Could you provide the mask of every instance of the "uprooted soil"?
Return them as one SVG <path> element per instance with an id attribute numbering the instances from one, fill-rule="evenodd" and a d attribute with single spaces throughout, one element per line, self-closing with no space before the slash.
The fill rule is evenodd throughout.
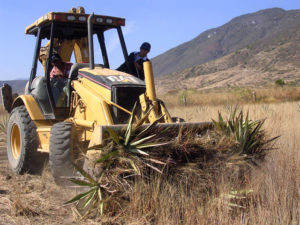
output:
<path id="1" fill-rule="evenodd" d="M 45 165 L 41 175 L 32 175 L 28 174 L 18 175 L 14 174 L 10 169 L 8 165 L 6 153 L 6 141 L 4 136 L 2 133 L 0 136 L 0 216 L 0 224 L 18 224 L 16 225 L 25 224 L 94 224 L 88 221 L 81 222 L 76 214 L 76 209 L 71 206 L 64 206 L 63 203 L 69 200 L 76 195 L 76 190 L 64 189 L 56 185 L 49 170 L 49 166 Z"/>

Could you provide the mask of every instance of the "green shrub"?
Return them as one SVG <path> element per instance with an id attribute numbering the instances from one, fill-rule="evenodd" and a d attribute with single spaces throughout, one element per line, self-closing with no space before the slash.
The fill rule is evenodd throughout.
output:
<path id="1" fill-rule="evenodd" d="M 285 85 L 285 84 L 284 80 L 280 79 L 277 79 L 275 82 L 276 87 L 277 86 L 280 86 L 281 87 Z"/>
<path id="2" fill-rule="evenodd" d="M 253 97 L 253 93 L 251 89 L 247 88 L 235 88 L 234 91 L 234 95 L 236 95 L 236 97 L 240 100 L 247 102 L 251 101 Z"/>

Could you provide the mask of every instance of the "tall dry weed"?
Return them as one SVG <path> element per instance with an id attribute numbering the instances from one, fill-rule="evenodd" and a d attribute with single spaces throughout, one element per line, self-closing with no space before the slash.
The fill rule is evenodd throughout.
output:
<path id="1" fill-rule="evenodd" d="M 277 150 L 272 152 L 267 156 L 265 164 L 262 165 L 260 169 L 255 169 L 248 178 L 247 189 L 254 191 L 247 197 L 248 201 L 244 208 L 232 210 L 228 210 L 223 204 L 211 205 L 203 216 L 200 224 L 296 224 L 300 224 L 300 144 L 299 140 L 300 130 L 300 114 L 298 102 L 290 102 L 288 103 L 243 105 L 244 111 L 248 111 L 252 119 L 257 120 L 266 119 L 264 125 L 265 129 L 269 136 L 280 136 L 275 145 Z M 175 108 L 170 110 L 171 115 L 180 116 L 191 121 L 206 121 L 212 118 L 217 118 L 219 110 L 226 115 L 230 109 L 225 105 L 220 106 L 210 106 L 205 108 L 198 106 L 182 108 Z M 192 216 L 197 217 L 200 213 Z"/>
<path id="2" fill-rule="evenodd" d="M 7 130 L 8 121 L 9 119 L 9 115 L 6 113 L 2 113 L 4 114 L 0 114 L 0 133 L 2 133 L 6 134 Z"/>

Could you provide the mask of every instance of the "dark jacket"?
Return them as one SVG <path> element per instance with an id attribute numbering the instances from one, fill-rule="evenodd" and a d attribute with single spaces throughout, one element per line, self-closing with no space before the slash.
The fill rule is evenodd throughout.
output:
<path id="1" fill-rule="evenodd" d="M 135 59 L 139 52 L 132 52 L 128 57 L 128 63 L 130 68 L 129 69 L 125 62 L 116 69 L 119 71 L 120 71 L 128 73 L 141 79 L 142 80 L 144 80 L 144 73 L 143 66 L 143 62 L 148 61 L 150 60 L 148 58 L 144 59 L 142 58 L 136 61 L 140 66 L 141 64 L 142 70 L 139 71 L 136 67 L 135 64 Z"/>

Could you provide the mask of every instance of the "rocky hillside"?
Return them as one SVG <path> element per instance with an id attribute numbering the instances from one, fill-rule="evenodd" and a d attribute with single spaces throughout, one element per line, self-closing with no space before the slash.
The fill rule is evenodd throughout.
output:
<path id="1" fill-rule="evenodd" d="M 186 69 L 178 73 L 174 73 L 160 77 L 156 79 L 157 87 L 159 93 L 164 93 L 171 91 L 185 89 L 198 89 L 215 88 L 251 86 L 254 87 L 260 87 L 268 85 L 274 85 L 274 82 L 278 79 L 282 79 L 285 83 L 293 85 L 300 85 L 300 41 L 291 41 L 282 44 L 278 43 L 265 46 L 262 51 L 258 46 L 254 48 L 243 48 L 221 58 Z M 300 36 L 300 32 L 296 32 L 295 35 Z"/>
<path id="2" fill-rule="evenodd" d="M 299 80 L 300 44 L 300 10 L 284 11 L 286 10 L 275 8 L 260 11 L 252 14 L 245 15 L 235 18 L 228 23 L 220 27 L 204 32 L 191 41 L 183 44 L 153 59 L 155 74 L 159 75 L 158 82 L 161 90 L 167 91 L 173 89 L 190 88 L 219 87 L 241 85 L 262 85 L 274 81 L 274 79 L 285 79 L 296 84 Z M 183 86 L 179 87 L 177 86 L 179 79 Z"/>
<path id="3" fill-rule="evenodd" d="M 152 59 L 154 66 L 154 71 L 157 76 L 168 74 L 175 72 L 181 71 L 187 68 L 207 62 L 224 56 L 237 50 L 250 45 L 255 45 L 258 43 L 268 43 L 281 38 L 288 39 L 293 37 L 291 35 L 299 28 L 300 20 L 300 10 L 295 10 L 287 11 L 277 8 L 273 8 L 259 11 L 255 13 L 243 15 L 235 18 L 229 22 L 220 27 L 208 30 L 202 33 L 191 41 L 182 44 Z"/>

